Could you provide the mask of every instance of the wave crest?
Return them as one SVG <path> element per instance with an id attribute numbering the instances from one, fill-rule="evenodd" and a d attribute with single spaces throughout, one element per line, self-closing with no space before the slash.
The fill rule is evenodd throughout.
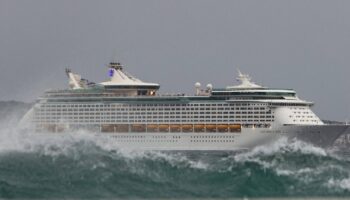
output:
<path id="1" fill-rule="evenodd" d="M 201 152 L 192 153 L 186 152 L 179 152 L 133 151 L 121 149 L 107 137 L 86 132 L 81 130 L 70 134 L 45 136 L 35 133 L 19 131 L 15 128 L 7 128 L 0 131 L 0 186 L 5 189 L 0 190 L 0 197 L 29 197 L 51 197 L 60 198 L 64 197 L 79 198 L 92 196 L 101 198 L 116 197 L 140 198 L 194 197 L 258 197 L 289 196 L 350 195 L 349 183 L 350 175 L 350 160 L 325 150 L 300 141 L 283 138 L 271 145 L 257 147 L 249 151 L 236 153 L 228 152 L 215 153 Z"/>

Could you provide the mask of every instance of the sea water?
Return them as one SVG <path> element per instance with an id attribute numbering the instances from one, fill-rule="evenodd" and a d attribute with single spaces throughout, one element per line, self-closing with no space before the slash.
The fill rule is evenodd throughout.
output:
<path id="1" fill-rule="evenodd" d="M 344 151 L 340 152 L 335 149 L 323 149 L 300 141 L 283 138 L 270 145 L 257 147 L 249 151 L 241 152 L 177 152 L 128 151 L 121 149 L 107 137 L 93 134 L 83 131 L 78 131 L 59 136 L 45 137 L 34 132 L 22 131 L 16 126 L 17 118 L 12 118 L 0 121 L 0 198 L 39 199 L 206 199 L 221 199 L 282 198 L 328 198 L 350 197 L 350 152 Z"/>

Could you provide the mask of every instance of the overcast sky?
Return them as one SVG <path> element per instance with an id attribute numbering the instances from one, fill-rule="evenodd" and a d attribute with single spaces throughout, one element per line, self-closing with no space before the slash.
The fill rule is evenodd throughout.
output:
<path id="1" fill-rule="evenodd" d="M 121 61 L 128 72 L 145 81 L 161 83 L 161 93 L 172 92 L 184 92 L 191 95 L 194 91 L 194 83 L 198 81 L 204 86 L 211 82 L 216 88 L 236 84 L 237 68 L 253 77 L 254 81 L 265 86 L 283 88 L 294 88 L 298 93 L 300 98 L 317 103 L 313 109 L 321 118 L 340 120 L 350 119 L 350 24 L 350 1 L 322 0 L 306 1 L 278 0 L 274 1 L 262 0 L 253 1 L 247 0 L 238 1 L 232 0 L 142 0 L 109 1 L 67 0 L 52 1 L 48 0 L 0 0 L 0 100 L 13 100 L 33 101 L 48 88 L 67 88 L 67 79 L 63 70 L 68 66 L 86 78 L 98 82 L 107 80 L 107 64 L 114 59 Z"/>

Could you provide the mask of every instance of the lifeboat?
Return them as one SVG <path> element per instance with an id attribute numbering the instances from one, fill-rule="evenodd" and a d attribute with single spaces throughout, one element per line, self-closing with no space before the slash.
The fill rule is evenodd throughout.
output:
<path id="1" fill-rule="evenodd" d="M 129 132 L 129 125 L 127 124 L 117 124 L 119 125 L 115 125 L 116 129 L 116 132 Z"/>
<path id="2" fill-rule="evenodd" d="M 169 132 L 169 125 L 167 124 L 163 124 L 159 125 L 159 132 Z"/>
<path id="3" fill-rule="evenodd" d="M 181 125 L 172 124 L 171 126 L 170 124 L 170 132 L 181 132 Z"/>
<path id="4" fill-rule="evenodd" d="M 228 125 L 224 124 L 218 124 L 217 127 L 218 132 L 227 132 L 228 130 Z"/>
<path id="5" fill-rule="evenodd" d="M 114 125 L 110 124 L 104 124 L 102 125 L 101 126 L 101 132 L 115 132 L 115 128 Z"/>
<path id="6" fill-rule="evenodd" d="M 206 127 L 206 132 L 216 132 L 217 128 L 216 124 L 207 124 Z"/>
<path id="7" fill-rule="evenodd" d="M 148 124 L 147 127 L 147 132 L 158 132 L 158 125 L 154 124 Z"/>
<path id="8" fill-rule="evenodd" d="M 134 124 L 132 125 L 131 126 L 131 131 L 134 132 L 146 132 L 146 125 L 142 124 Z"/>
<path id="9" fill-rule="evenodd" d="M 186 124 L 182 125 L 182 131 L 185 132 L 192 132 L 193 130 L 193 125 L 191 124 Z"/>
<path id="10" fill-rule="evenodd" d="M 230 132 L 241 132 L 241 125 L 239 124 L 232 124 L 228 126 L 230 127 L 229 128 Z"/>
<path id="11" fill-rule="evenodd" d="M 194 132 L 205 132 L 205 125 L 203 124 L 195 124 L 194 127 Z"/>

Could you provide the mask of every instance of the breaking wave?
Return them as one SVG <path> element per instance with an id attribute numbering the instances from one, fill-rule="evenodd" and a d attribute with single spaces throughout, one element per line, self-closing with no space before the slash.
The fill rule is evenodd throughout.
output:
<path id="1" fill-rule="evenodd" d="M 339 197 L 350 196 L 350 159 L 347 154 L 340 154 L 336 152 L 319 148 L 296 140 L 292 141 L 281 139 L 272 145 L 259 147 L 245 152 L 218 152 L 214 153 L 204 152 L 177 152 L 169 153 L 165 152 L 127 151 L 119 148 L 106 137 L 80 131 L 63 135 L 53 135 L 49 137 L 29 132 L 20 132 L 14 124 L 4 123 L 0 129 L 0 198 L 87 198 L 91 199 L 98 198 L 128 199 L 141 198 L 149 199 L 158 198 L 222 198 L 267 197 L 308 197 L 331 196 Z"/>

